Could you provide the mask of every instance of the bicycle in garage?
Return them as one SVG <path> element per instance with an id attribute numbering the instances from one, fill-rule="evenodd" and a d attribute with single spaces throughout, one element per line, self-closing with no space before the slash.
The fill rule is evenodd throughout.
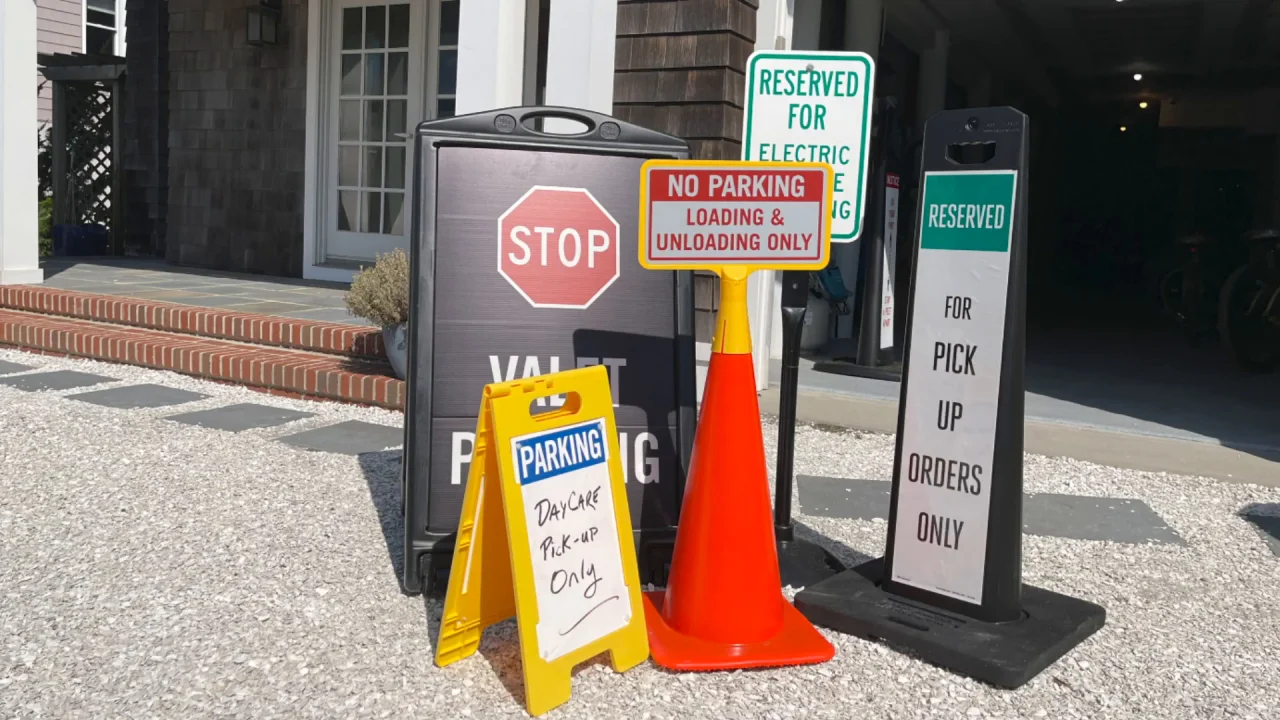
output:
<path id="1" fill-rule="evenodd" d="M 1248 231 L 1243 238 L 1249 254 L 1247 262 L 1236 269 L 1224 282 L 1218 304 L 1218 323 L 1221 340 L 1238 368 L 1250 372 L 1269 372 L 1280 366 L 1280 234 L 1274 229 Z"/>
<path id="2" fill-rule="evenodd" d="M 1192 233 L 1178 237 L 1175 244 L 1177 256 L 1176 267 L 1163 275 L 1159 282 L 1159 296 L 1164 310 L 1184 334 L 1189 344 L 1194 347 L 1213 333 L 1218 315 L 1216 311 L 1221 289 L 1225 282 L 1225 276 L 1223 258 L 1224 250 L 1216 238 L 1206 233 Z"/>

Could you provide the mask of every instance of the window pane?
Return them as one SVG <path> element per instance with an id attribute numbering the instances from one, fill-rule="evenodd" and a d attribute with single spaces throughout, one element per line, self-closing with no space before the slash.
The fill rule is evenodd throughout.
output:
<path id="1" fill-rule="evenodd" d="M 355 231 L 355 221 L 358 216 L 359 200 L 359 193 L 355 191 L 338 191 L 338 216 L 337 223 L 339 231 Z"/>
<path id="2" fill-rule="evenodd" d="M 387 122 L 387 132 L 386 141 L 392 142 L 404 140 L 397 135 L 407 133 L 407 100 L 391 100 L 386 102 Z"/>
<path id="3" fill-rule="evenodd" d="M 86 21 L 92 24 L 101 25 L 110 28 L 115 28 L 115 17 L 114 13 L 103 12 L 89 9 L 86 14 Z"/>
<path id="4" fill-rule="evenodd" d="M 115 13 L 115 0 L 88 0 L 86 4 L 90 8 Z"/>
<path id="5" fill-rule="evenodd" d="M 381 5 L 366 7 L 365 49 L 380 49 L 385 47 L 386 19 L 386 7 Z"/>
<path id="6" fill-rule="evenodd" d="M 364 172 L 362 185 L 367 188 L 381 188 L 383 185 L 382 168 L 382 156 L 383 148 L 379 146 L 364 148 Z"/>
<path id="7" fill-rule="evenodd" d="M 406 148 L 402 147 L 391 146 L 386 148 L 385 160 L 386 166 L 386 179 L 385 188 L 403 189 L 405 185 L 405 166 Z"/>
<path id="8" fill-rule="evenodd" d="M 439 60 L 438 93 L 446 95 L 455 94 L 456 88 L 457 60 L 457 50 L 444 50 L 439 53 Z"/>
<path id="9" fill-rule="evenodd" d="M 385 54 L 379 53 L 365 54 L 365 79 L 364 94 L 368 96 L 380 96 L 385 94 Z"/>
<path id="10" fill-rule="evenodd" d="M 382 194 L 377 192 L 364 193 L 366 213 L 362 216 L 362 225 L 361 229 L 363 232 L 376 233 L 380 232 L 381 206 L 381 200 Z"/>
<path id="11" fill-rule="evenodd" d="M 389 6 L 389 37 L 388 48 L 409 48 L 410 8 L 406 3 Z"/>
<path id="12" fill-rule="evenodd" d="M 386 95 L 407 95 L 407 88 L 408 84 L 407 75 L 408 53 L 390 53 L 388 57 Z"/>
<path id="13" fill-rule="evenodd" d="M 341 146 L 339 152 L 338 185 L 350 187 L 359 185 L 359 172 L 360 150 L 359 146 Z"/>
<path id="14" fill-rule="evenodd" d="M 357 50 L 361 48 L 362 25 L 361 21 L 362 9 L 358 7 L 344 9 L 342 24 L 342 50 Z"/>
<path id="15" fill-rule="evenodd" d="M 360 101 L 339 101 L 339 139 L 345 141 L 355 141 L 360 139 Z"/>
<path id="16" fill-rule="evenodd" d="M 383 234 L 404 235 L 403 203 L 404 195 L 400 193 L 385 193 L 384 198 Z"/>
<path id="17" fill-rule="evenodd" d="M 363 139 L 366 141 L 379 142 L 383 140 L 383 101 L 379 100 L 365 101 L 365 114 Z"/>
<path id="18" fill-rule="evenodd" d="M 115 31 L 90 26 L 85 26 L 85 42 L 86 54 L 95 55 L 114 55 L 114 47 Z"/>
<path id="19" fill-rule="evenodd" d="M 342 59 L 341 82 L 341 95 L 359 95 L 361 91 L 361 54 L 343 54 Z"/>
<path id="20" fill-rule="evenodd" d="M 446 0 L 441 3 L 440 45 L 445 46 L 456 45 L 458 38 L 459 16 L 459 0 Z"/>
<path id="21" fill-rule="evenodd" d="M 443 99 L 443 98 L 438 100 L 437 107 L 437 117 L 450 117 L 454 116 L 455 110 L 455 100 L 452 98 Z"/>

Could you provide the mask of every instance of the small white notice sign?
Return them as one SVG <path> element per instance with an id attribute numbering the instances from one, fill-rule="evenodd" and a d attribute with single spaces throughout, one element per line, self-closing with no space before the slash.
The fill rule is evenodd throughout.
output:
<path id="1" fill-rule="evenodd" d="M 898 214 L 900 187 L 900 176 L 894 173 L 886 173 L 883 256 L 884 262 L 882 277 L 882 294 L 880 316 L 880 349 L 892 348 L 894 344 L 894 310 L 899 218 Z"/>
<path id="2" fill-rule="evenodd" d="M 609 444 L 605 419 L 598 419 L 512 439 L 512 460 L 522 494 L 538 609 L 537 639 L 541 657 L 549 662 L 627 626 L 632 614 L 629 591 L 625 581 L 609 472 Z"/>
<path id="3" fill-rule="evenodd" d="M 999 400 L 1016 192 L 1016 171 L 926 172 L 921 199 L 920 242 L 913 295 L 910 348 L 904 394 L 892 570 L 892 580 L 974 604 L 982 604 L 991 493 L 991 476 Z"/>

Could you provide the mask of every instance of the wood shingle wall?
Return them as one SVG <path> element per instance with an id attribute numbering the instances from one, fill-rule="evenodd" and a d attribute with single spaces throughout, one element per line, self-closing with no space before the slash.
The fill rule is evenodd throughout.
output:
<path id="1" fill-rule="evenodd" d="M 619 0 L 613 114 L 623 120 L 689 140 L 694 157 L 704 159 L 740 159 L 741 150 L 746 62 L 755 45 L 757 0 Z M 695 282 L 697 340 L 708 343 L 714 330 L 714 315 L 718 300 L 715 276 L 698 276 Z"/>

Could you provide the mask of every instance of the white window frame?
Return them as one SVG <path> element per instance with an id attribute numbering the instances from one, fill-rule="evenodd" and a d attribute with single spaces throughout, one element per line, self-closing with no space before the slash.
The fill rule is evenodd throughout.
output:
<path id="1" fill-rule="evenodd" d="M 351 282 L 356 271 L 347 267 L 325 266 L 325 250 L 322 237 L 326 229 L 325 220 L 333 207 L 326 181 L 332 149 L 328 141 L 329 121 L 328 105 L 337 99 L 331 95 L 332 78 L 329 60 L 332 32 L 333 0 L 308 0 L 306 121 L 305 132 L 306 156 L 304 170 L 303 207 L 303 257 L 302 270 L 304 279 L 337 282 Z M 428 119 L 435 118 L 438 60 L 434 63 L 438 49 L 440 0 L 408 0 L 414 3 L 426 3 L 425 12 L 418 13 L 425 39 L 421 117 Z M 411 193 L 406 192 L 406 226 L 411 222 L 413 211 Z M 409 144 L 409 163 L 411 168 L 413 147 Z"/>
<path id="2" fill-rule="evenodd" d="M 126 39 L 127 25 L 126 8 L 127 0 L 115 0 L 114 7 L 114 13 L 116 25 L 112 51 L 114 55 L 122 57 L 125 55 L 127 38 Z M 88 29 L 91 25 L 88 20 L 89 0 L 79 0 L 81 12 L 81 38 L 80 53 L 87 53 L 87 39 Z M 94 27 L 105 29 L 103 26 L 94 24 Z"/>

